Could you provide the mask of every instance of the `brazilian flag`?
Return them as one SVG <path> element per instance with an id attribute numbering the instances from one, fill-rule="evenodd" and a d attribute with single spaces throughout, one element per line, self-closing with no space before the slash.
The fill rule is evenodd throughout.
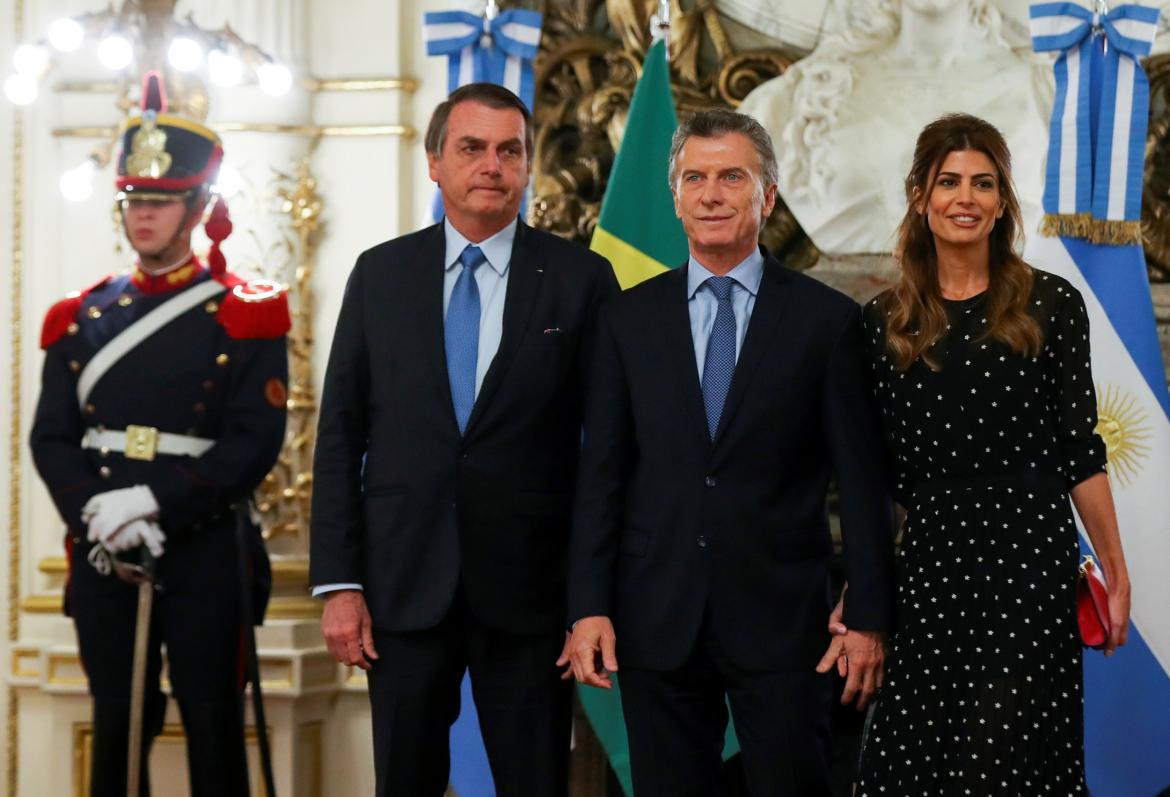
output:
<path id="1" fill-rule="evenodd" d="M 611 174 L 590 248 L 608 258 L 623 290 L 687 261 L 688 245 L 682 225 L 675 214 L 668 179 L 668 164 L 671 139 L 678 124 L 670 87 L 665 42 L 659 39 L 649 48 L 631 102 L 625 132 Z M 579 685 L 579 696 L 586 714 L 626 795 L 633 795 L 627 735 L 622 714 L 618 677 L 614 674 L 612 691 Z M 725 759 L 738 752 L 739 744 L 729 722 L 723 755 Z"/>
<path id="2" fill-rule="evenodd" d="M 649 48 L 643 66 L 643 72 L 633 94 L 624 135 L 609 180 L 591 247 L 611 262 L 620 285 L 624 289 L 684 262 L 689 254 L 683 227 L 675 214 L 668 182 L 668 163 L 671 138 L 678 124 L 670 88 L 665 42 L 660 39 Z"/>

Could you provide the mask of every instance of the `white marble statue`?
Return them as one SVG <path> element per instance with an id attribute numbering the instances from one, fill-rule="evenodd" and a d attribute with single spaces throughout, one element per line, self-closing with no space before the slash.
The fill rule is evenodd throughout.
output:
<path id="1" fill-rule="evenodd" d="M 834 254 L 880 253 L 892 250 L 894 232 L 905 210 L 904 180 L 918 133 L 925 124 L 947 112 L 968 112 L 997 125 L 1011 146 L 1015 179 L 1024 214 L 1025 230 L 1034 230 L 1039 219 L 1048 118 L 1052 95 L 1050 62 L 1011 49 L 1001 34 L 1001 14 L 985 0 L 865 0 L 871 11 L 855 14 L 853 28 L 822 40 L 815 50 L 779 77 L 762 84 L 747 97 L 739 109 L 758 118 L 772 134 L 780 162 L 779 189 L 785 202 L 821 251 Z"/>

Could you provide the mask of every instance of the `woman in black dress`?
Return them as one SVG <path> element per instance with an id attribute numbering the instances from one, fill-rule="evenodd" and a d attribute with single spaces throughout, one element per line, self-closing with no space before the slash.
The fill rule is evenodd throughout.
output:
<path id="1" fill-rule="evenodd" d="M 992 125 L 969 115 L 951 115 L 928 125 L 919 137 L 906 187 L 909 206 L 898 235 L 901 281 L 866 305 L 864 316 L 874 387 L 896 469 L 895 499 L 906 512 L 899 562 L 899 616 L 885 680 L 862 754 L 858 795 L 1084 795 L 1081 649 L 1074 612 L 1079 540 L 1069 504 L 1070 494 L 1107 578 L 1112 629 L 1105 655 L 1125 641 L 1129 609 L 1129 584 L 1107 477 L 1104 443 L 1096 433 L 1097 411 L 1089 357 L 1088 319 L 1082 297 L 1066 280 L 1029 267 L 1014 251 L 1021 222 L 1004 139 Z"/>

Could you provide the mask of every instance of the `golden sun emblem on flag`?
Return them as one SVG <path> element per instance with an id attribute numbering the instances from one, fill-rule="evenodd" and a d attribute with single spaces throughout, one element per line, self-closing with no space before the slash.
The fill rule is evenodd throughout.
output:
<path id="1" fill-rule="evenodd" d="M 1105 442 L 1112 481 L 1124 486 L 1132 482 L 1136 477 L 1149 453 L 1149 446 L 1144 442 L 1151 437 L 1146 414 L 1132 395 L 1116 385 L 1098 386 L 1098 423 L 1095 430 Z"/>

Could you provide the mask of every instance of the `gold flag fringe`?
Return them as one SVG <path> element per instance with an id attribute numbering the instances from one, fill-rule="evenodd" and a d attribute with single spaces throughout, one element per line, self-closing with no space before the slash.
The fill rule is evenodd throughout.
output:
<path id="1" fill-rule="evenodd" d="M 1101 220 L 1086 212 L 1078 214 L 1045 214 L 1040 229 L 1042 234 L 1049 237 L 1074 237 L 1087 240 L 1095 244 L 1119 245 L 1142 244 L 1141 221 Z"/>

